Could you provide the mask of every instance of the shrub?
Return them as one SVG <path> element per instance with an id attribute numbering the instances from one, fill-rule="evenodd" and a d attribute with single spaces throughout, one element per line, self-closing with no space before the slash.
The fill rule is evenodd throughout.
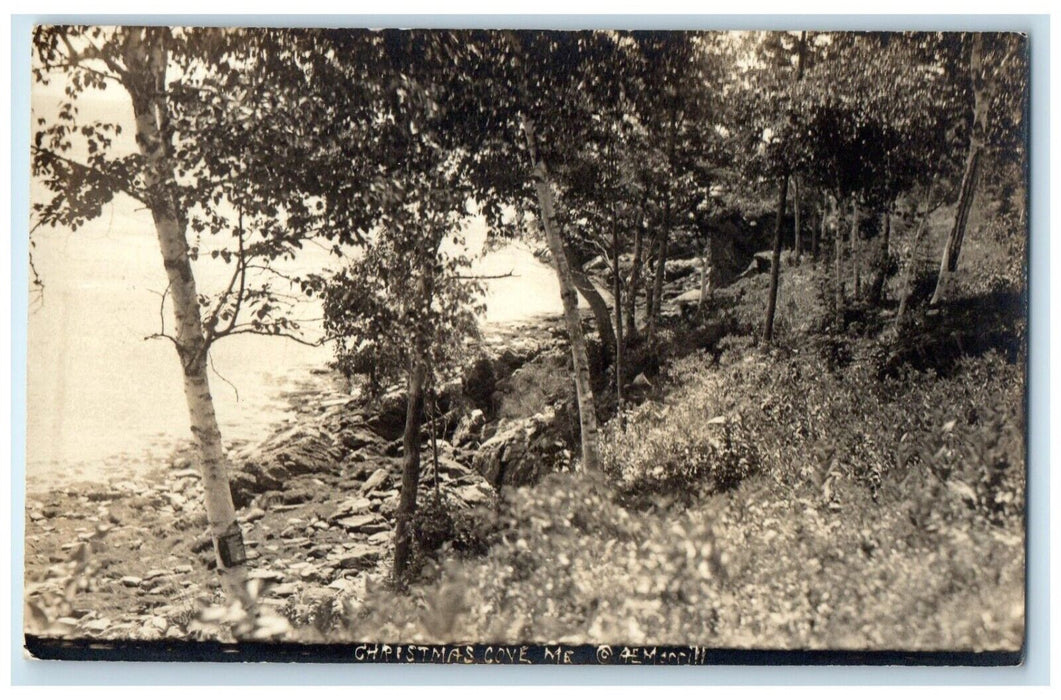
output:
<path id="1" fill-rule="evenodd" d="M 497 377 L 493 362 L 487 357 L 483 356 L 476 359 L 465 371 L 462 381 L 463 394 L 467 397 L 475 408 L 482 410 L 485 415 L 492 418 L 494 410 L 493 397 L 496 390 Z"/>
<path id="2" fill-rule="evenodd" d="M 705 488 L 716 491 L 732 488 L 756 470 L 760 459 L 755 446 L 740 416 L 715 415 L 704 406 L 693 401 L 677 401 L 665 407 L 651 401 L 626 414 L 626 428 L 620 428 L 618 420 L 613 420 L 604 429 L 602 439 L 602 460 L 606 471 L 618 480 L 621 491 L 630 496 L 641 497 L 662 494 L 690 496 Z M 698 354 L 700 361 L 709 362 L 705 356 Z"/>
<path id="3" fill-rule="evenodd" d="M 838 372 L 823 372 L 816 353 L 746 353 L 742 360 L 715 366 L 701 353 L 673 362 L 660 380 L 669 404 L 648 403 L 625 414 L 631 430 L 623 433 L 615 420 L 605 426 L 601 445 L 615 483 L 600 475 L 563 473 L 507 494 L 494 543 L 484 557 L 442 560 L 438 579 L 413 585 L 405 596 L 382 590 L 369 596 L 344 634 L 357 641 L 661 644 L 819 648 L 992 648 L 1021 640 L 1023 563 L 1020 545 L 1024 484 L 1020 368 L 996 352 L 960 361 L 948 377 L 904 367 L 896 378 L 876 379 L 867 342 L 855 340 L 851 365 Z M 685 483 L 683 508 L 671 496 L 646 493 L 664 483 L 645 476 L 657 462 L 666 462 Z M 696 441 L 720 443 L 710 467 L 674 455 L 702 447 Z M 760 476 L 745 479 L 723 495 L 694 495 L 740 480 L 743 462 L 753 462 Z M 628 474 L 642 475 L 639 509 L 629 508 Z M 710 424 L 713 416 L 741 417 Z"/>
<path id="4" fill-rule="evenodd" d="M 430 493 L 419 504 L 412 522 L 413 532 L 418 551 L 423 556 L 431 556 L 446 547 L 462 554 L 483 555 L 488 549 L 496 527 L 496 515 L 486 508 L 470 509 L 459 504 L 450 495 Z"/>
<path id="5" fill-rule="evenodd" d="M 604 479 L 587 474 L 553 474 L 533 488 L 521 488 L 510 493 L 499 539 L 484 558 L 446 562 L 436 583 L 413 586 L 406 597 L 383 591 L 370 595 L 344 634 L 357 641 L 537 643 L 688 644 L 708 639 L 718 627 L 719 582 L 725 578 L 725 558 L 718 549 L 710 522 L 702 514 L 632 513 L 615 502 L 614 491 Z"/>
<path id="6" fill-rule="evenodd" d="M 515 371 L 511 376 L 497 384 L 497 389 L 504 394 L 497 415 L 501 418 L 512 420 L 529 417 L 543 412 L 558 401 L 573 397 L 574 392 L 571 383 L 569 366 L 569 354 L 560 350 L 549 353 L 544 353 Z"/>

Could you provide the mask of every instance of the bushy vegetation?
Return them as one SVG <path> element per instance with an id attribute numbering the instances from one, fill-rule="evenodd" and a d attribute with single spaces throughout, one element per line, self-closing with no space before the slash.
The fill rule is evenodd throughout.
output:
<path id="1" fill-rule="evenodd" d="M 354 612 L 341 638 L 422 641 L 501 641 L 707 644 L 717 646 L 843 648 L 999 648 L 1019 644 L 1022 634 L 1024 462 L 1020 367 L 995 352 L 962 361 L 948 377 L 909 369 L 902 378 L 878 379 L 868 357 L 872 342 L 859 342 L 853 348 L 857 358 L 843 369 L 823 372 L 813 346 L 801 352 L 759 352 L 713 369 L 701 353 L 689 355 L 666 368 L 666 404 L 649 402 L 606 427 L 610 476 L 556 474 L 537 486 L 510 493 L 504 503 L 495 544 L 483 558 L 446 561 L 436 575 L 397 599 L 382 589 Z"/>
<path id="2" fill-rule="evenodd" d="M 420 557 L 430 557 L 440 552 L 464 555 L 482 555 L 488 550 L 496 525 L 496 514 L 484 507 L 469 509 L 464 507 L 449 495 L 432 493 L 425 496 L 413 519 L 412 527 Z"/>
<path id="3" fill-rule="evenodd" d="M 740 414 L 712 414 L 710 406 L 687 402 L 667 403 L 648 402 L 626 413 L 624 426 L 614 419 L 607 428 L 602 441 L 605 446 L 602 455 L 606 469 L 615 477 L 621 490 L 634 498 L 656 494 L 691 495 L 704 488 L 720 491 L 736 486 L 760 466 L 760 457 L 752 436 L 745 427 Z M 698 353 L 695 362 L 703 363 L 706 359 Z"/>
<path id="4" fill-rule="evenodd" d="M 689 513 L 673 517 L 665 511 L 633 513 L 616 503 L 611 485 L 603 479 L 569 474 L 553 474 L 537 487 L 519 489 L 507 499 L 500 538 L 485 558 L 447 564 L 439 580 L 413 589 L 408 597 L 396 601 L 384 591 L 370 598 L 350 622 L 347 638 L 360 640 L 585 642 L 596 640 L 643 642 L 695 630 L 699 636 L 716 624 L 714 577 L 724 575 L 720 554 L 714 545 L 710 523 L 701 515 Z M 694 641 L 673 636 L 671 641 Z"/>

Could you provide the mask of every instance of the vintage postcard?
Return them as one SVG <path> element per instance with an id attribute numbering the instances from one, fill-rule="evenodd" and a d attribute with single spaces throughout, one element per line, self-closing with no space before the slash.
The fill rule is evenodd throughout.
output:
<path id="1" fill-rule="evenodd" d="M 25 649 L 39 659 L 289 659 L 390 663 L 696 664 L 795 661 L 1018 664 L 1025 639 L 1025 563 L 1029 52 L 1026 35 L 996 32 L 374 30 L 294 28 L 39 25 L 33 28 L 25 606 Z"/>

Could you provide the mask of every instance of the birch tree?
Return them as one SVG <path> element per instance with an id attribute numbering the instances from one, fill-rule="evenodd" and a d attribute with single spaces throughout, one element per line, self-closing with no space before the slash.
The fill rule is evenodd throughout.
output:
<path id="1" fill-rule="evenodd" d="M 586 344 L 577 303 L 578 294 L 557 209 L 557 189 L 552 163 L 575 149 L 585 131 L 587 100 L 580 88 L 595 66 L 601 66 L 614 49 L 614 38 L 606 33 L 582 32 L 472 32 L 461 34 L 465 44 L 455 55 L 453 71 L 463 77 L 465 126 L 469 152 L 474 154 L 477 195 L 492 226 L 503 225 L 505 208 L 534 211 L 543 231 L 560 289 L 565 327 L 569 341 L 579 414 L 582 467 L 588 471 L 600 471 L 598 423 Z"/>
<path id="2" fill-rule="evenodd" d="M 163 296 L 161 327 L 149 336 L 171 341 L 182 370 L 183 387 L 205 495 L 205 508 L 222 584 L 230 597 L 243 598 L 244 548 L 229 488 L 227 464 L 207 373 L 213 343 L 236 334 L 278 335 L 304 341 L 298 321 L 290 316 L 289 296 L 274 284 L 272 261 L 293 255 L 307 235 L 307 223 L 324 204 L 291 187 L 278 165 L 301 158 L 299 136 L 307 127 L 297 101 L 279 110 L 282 87 L 297 87 L 289 64 L 275 60 L 285 43 L 277 34 L 236 30 L 152 27 L 82 27 L 40 26 L 34 36 L 34 79 L 43 85 L 62 79 L 64 96 L 55 115 L 38 115 L 32 148 L 33 174 L 51 194 L 32 205 L 36 227 L 63 226 L 75 231 L 116 198 L 131 198 L 150 212 L 168 285 Z M 88 92 L 120 90 L 131 110 L 136 148 L 128 153 L 116 146 L 124 121 L 88 121 L 80 117 L 79 102 Z M 194 266 L 200 255 L 199 237 L 206 233 L 216 240 L 211 255 L 232 268 L 228 284 L 215 294 L 206 294 L 198 286 Z M 173 326 L 165 323 L 165 305 L 169 304 Z M 283 64 L 282 76 L 272 73 Z"/>

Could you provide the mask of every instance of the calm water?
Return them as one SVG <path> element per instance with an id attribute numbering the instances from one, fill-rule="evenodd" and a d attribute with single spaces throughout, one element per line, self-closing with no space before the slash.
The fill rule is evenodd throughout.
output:
<path id="1" fill-rule="evenodd" d="M 145 336 L 158 331 L 160 322 L 159 293 L 167 286 L 150 215 L 118 202 L 104 211 L 104 216 L 78 232 L 48 231 L 35 236 L 34 262 L 46 285 L 42 296 L 31 295 L 28 347 L 27 474 L 32 483 L 44 485 L 97 476 L 163 457 L 189 433 L 179 367 L 172 347 L 167 340 L 145 340 Z M 219 341 L 212 354 L 215 371 L 210 381 L 224 438 L 257 440 L 268 425 L 282 419 L 289 408 L 282 395 L 310 377 L 310 370 L 323 367 L 331 357 L 331 349 L 307 347 L 281 338 L 242 336 Z M 510 247 L 488 254 L 476 267 L 481 274 L 513 273 L 514 277 L 491 281 L 486 298 L 488 323 L 506 323 L 545 312 L 559 312 L 560 303 L 555 274 L 523 248 Z M 230 272 L 221 264 L 202 259 L 195 268 L 201 291 L 219 290 Z M 311 248 L 294 264 L 297 268 L 316 269 L 337 263 L 322 251 Z M 305 319 L 319 317 L 319 309 L 307 302 L 297 310 Z M 165 322 L 171 323 L 169 307 Z"/>

